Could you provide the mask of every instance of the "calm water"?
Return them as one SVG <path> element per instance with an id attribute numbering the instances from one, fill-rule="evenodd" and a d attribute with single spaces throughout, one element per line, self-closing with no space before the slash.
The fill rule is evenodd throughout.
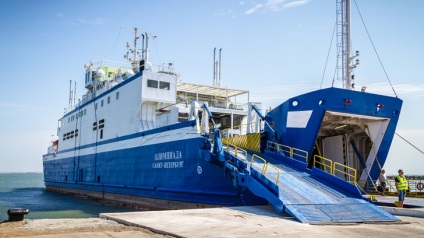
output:
<path id="1" fill-rule="evenodd" d="M 7 210 L 11 208 L 27 208 L 31 211 L 24 217 L 30 219 L 53 218 L 81 218 L 98 217 L 99 213 L 135 211 L 128 208 L 110 205 L 92 201 L 79 199 L 71 196 L 67 196 L 45 191 L 42 173 L 18 173 L 16 174 L 0 174 L 0 220 L 8 220 Z"/>

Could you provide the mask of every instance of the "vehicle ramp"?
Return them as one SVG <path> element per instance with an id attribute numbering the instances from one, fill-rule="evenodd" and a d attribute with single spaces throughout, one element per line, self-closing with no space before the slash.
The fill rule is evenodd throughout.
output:
<path id="1" fill-rule="evenodd" d="M 318 168 L 308 169 L 306 164 L 292 158 L 266 150 L 264 153 L 258 153 L 248 154 L 247 151 L 240 149 L 236 150 L 226 150 L 225 155 L 227 159 L 226 165 L 226 172 L 231 174 L 235 186 L 245 187 L 250 190 L 256 195 L 267 199 L 274 207 L 277 212 L 285 212 L 302 222 L 309 223 L 357 222 L 383 222 L 398 221 L 400 220 L 389 213 L 366 200 L 355 185 L 342 179 L 328 173 Z"/>

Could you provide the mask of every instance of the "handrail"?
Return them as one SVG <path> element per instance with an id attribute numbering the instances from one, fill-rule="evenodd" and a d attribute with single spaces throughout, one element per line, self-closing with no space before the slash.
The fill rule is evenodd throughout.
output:
<path id="1" fill-rule="evenodd" d="M 353 183 L 356 184 L 356 169 L 354 169 L 350 167 L 337 162 L 334 162 L 333 167 L 333 174 L 337 173 L 335 172 L 337 171 L 342 173 L 346 175 L 350 178 L 354 177 L 353 178 Z M 352 171 L 353 172 L 353 176 L 350 172 L 346 172 L 342 170 L 336 169 L 336 165 L 338 165 L 348 170 L 348 171 Z M 349 182 L 351 182 L 350 179 Z"/>
<path id="2" fill-rule="evenodd" d="M 279 169 L 274 165 L 270 163 L 267 163 L 265 169 L 264 174 L 264 176 L 269 165 L 275 169 L 277 171 L 278 175 L 276 179 L 276 184 L 277 186 L 280 175 L 280 169 Z"/>
<path id="3" fill-rule="evenodd" d="M 261 174 L 264 174 L 264 171 L 266 163 L 267 163 L 266 160 L 261 157 L 260 157 L 255 154 L 253 154 L 252 157 L 250 165 L 251 168 L 254 161 L 255 157 L 263 161 L 264 162 L 263 165 L 262 169 Z M 260 164 L 257 162 L 256 162 L 256 163 Z"/>
<path id="4" fill-rule="evenodd" d="M 285 152 L 283 153 L 288 153 L 290 158 L 292 158 L 295 156 L 305 158 L 305 161 L 307 164 L 308 160 L 308 153 L 307 151 L 296 148 L 281 144 L 275 143 L 277 142 L 268 141 L 267 143 L 267 147 L 268 149 L 273 148 L 271 149 L 276 149 L 278 153 L 281 151 Z M 300 154 L 300 153 L 304 153 L 305 154 Z"/>
<path id="5" fill-rule="evenodd" d="M 270 150 L 270 148 L 278 150 L 276 151 L 279 152 L 279 144 L 276 143 L 271 141 L 267 141 L 267 149 Z"/>
<path id="6" fill-rule="evenodd" d="M 281 150 L 284 152 L 289 153 L 291 159 L 292 157 L 293 159 L 293 148 L 289 146 L 281 144 L 278 144 L 279 148 L 283 148 Z M 289 150 L 286 150 L 287 149 Z"/>
<path id="7" fill-rule="evenodd" d="M 245 150 L 229 143 L 230 142 L 224 141 L 223 140 L 223 144 L 226 145 L 227 149 L 226 147 L 226 152 L 229 152 L 229 148 L 232 147 L 234 148 L 234 151 L 235 157 L 239 158 L 238 157 L 237 155 L 239 150 L 243 152 L 244 152 L 244 154 L 245 158 L 241 160 L 243 160 L 247 162 L 248 154 L 249 153 Z"/>
<path id="8" fill-rule="evenodd" d="M 301 150 L 296 148 L 292 148 L 292 156 L 294 155 L 305 158 L 305 162 L 308 163 L 308 152 L 304 150 Z M 296 153 L 295 151 L 301 152 L 305 154 L 304 155 Z"/>
<path id="9" fill-rule="evenodd" d="M 330 170 L 329 174 L 333 174 L 333 169 L 332 171 L 333 165 L 331 160 L 321 156 L 317 155 L 314 156 L 314 161 L 313 165 L 315 166 L 316 162 L 317 163 L 323 166 L 324 167 L 324 171 L 328 172 L 327 169 L 328 167 Z M 330 165 L 325 164 L 325 162 L 318 161 L 316 158 L 320 158 L 321 160 L 329 162 Z"/>

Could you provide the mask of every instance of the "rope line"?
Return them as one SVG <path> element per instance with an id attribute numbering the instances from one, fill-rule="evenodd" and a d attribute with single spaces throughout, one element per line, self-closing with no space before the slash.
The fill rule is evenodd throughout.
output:
<path id="1" fill-rule="evenodd" d="M 401 136 L 397 133 L 394 133 L 410 145 L 423 154 L 424 154 L 424 152 L 418 148 L 410 142 Z"/>
<path id="2" fill-rule="evenodd" d="M 336 26 L 337 26 L 337 21 L 334 25 L 332 36 L 330 43 L 330 46 L 329 47 L 326 61 L 323 74 L 322 77 L 320 88 L 321 90 L 322 88 L 322 86 L 326 70 L 329 58 L 330 52 L 331 52 L 331 48 L 333 43 L 332 43 L 334 38 Z"/>

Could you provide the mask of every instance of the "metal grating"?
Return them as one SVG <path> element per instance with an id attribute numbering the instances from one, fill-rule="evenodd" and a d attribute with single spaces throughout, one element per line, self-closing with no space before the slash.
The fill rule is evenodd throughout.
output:
<path id="1" fill-rule="evenodd" d="M 350 222 L 373 222 L 380 221 L 378 222 L 389 221 L 399 221 L 399 219 L 372 204 L 306 204 L 302 205 L 288 205 L 284 207 L 284 211 L 291 215 L 300 221 L 304 223 L 313 223 Z"/>

